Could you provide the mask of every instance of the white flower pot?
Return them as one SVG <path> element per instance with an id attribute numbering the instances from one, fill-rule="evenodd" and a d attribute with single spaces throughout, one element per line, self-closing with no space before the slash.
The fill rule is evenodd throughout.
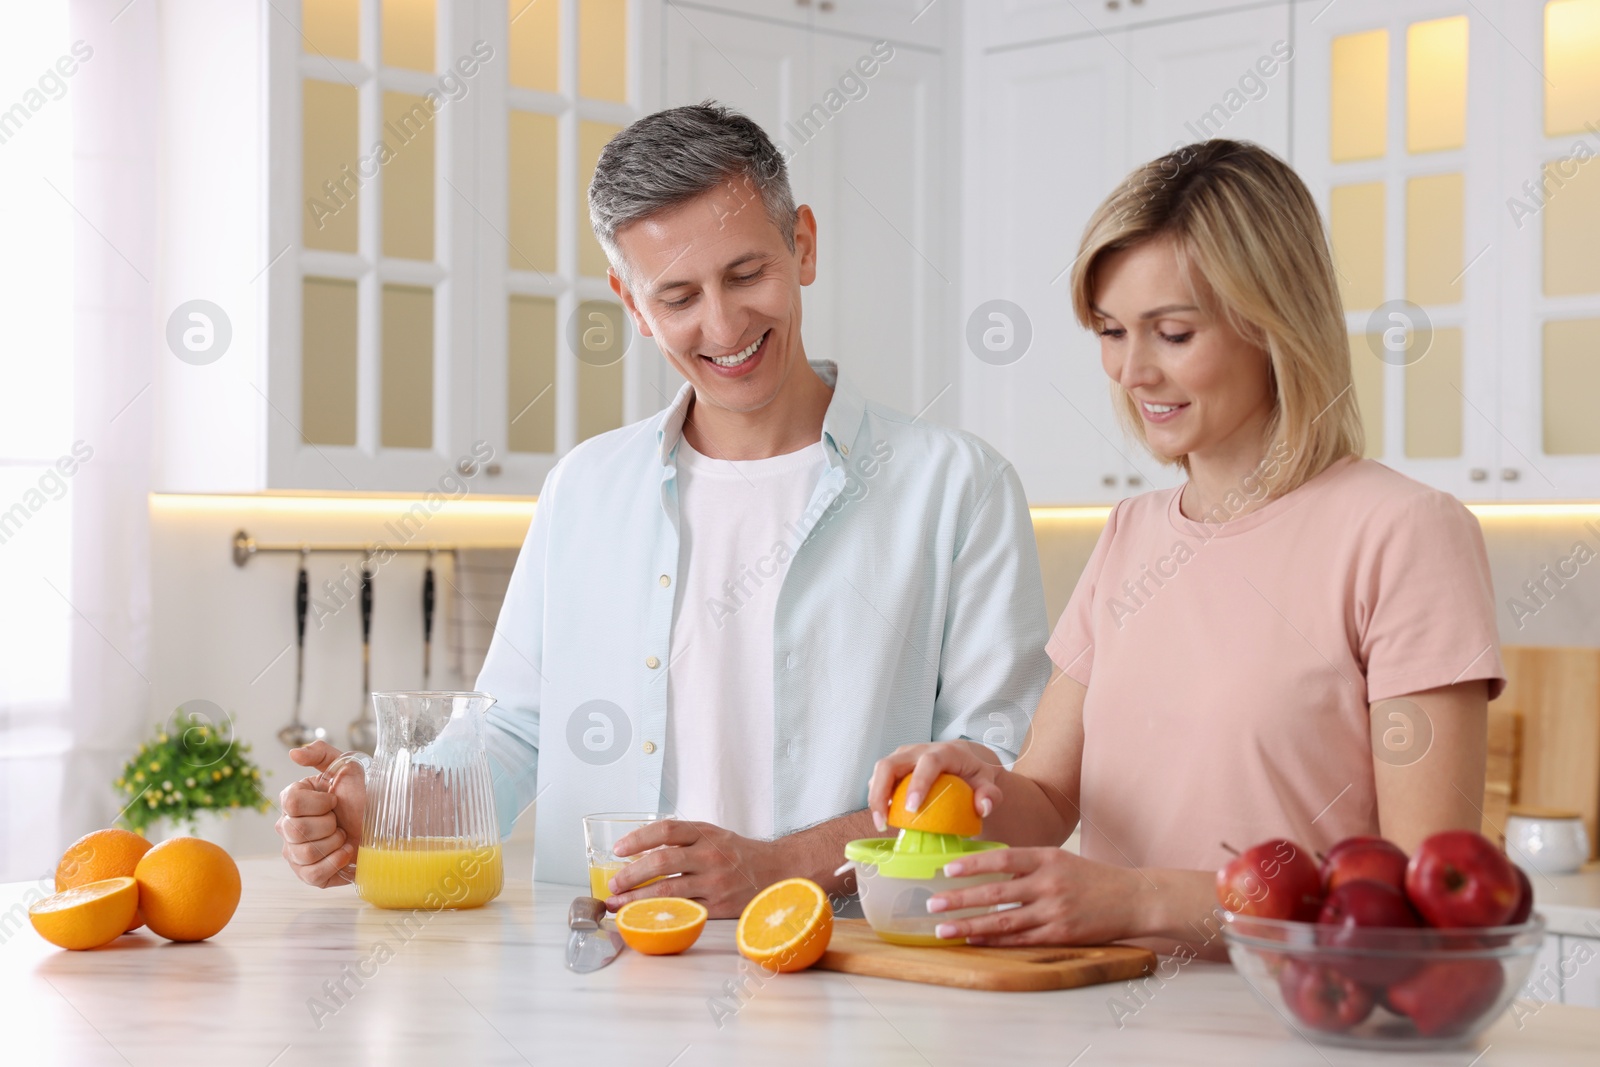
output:
<path id="1" fill-rule="evenodd" d="M 226 849 L 230 848 L 231 835 L 227 816 L 221 812 L 213 811 L 195 812 L 193 829 L 186 821 L 167 818 L 161 818 L 149 826 L 145 835 L 152 843 L 159 843 L 175 837 L 196 837 L 218 845 Z"/>

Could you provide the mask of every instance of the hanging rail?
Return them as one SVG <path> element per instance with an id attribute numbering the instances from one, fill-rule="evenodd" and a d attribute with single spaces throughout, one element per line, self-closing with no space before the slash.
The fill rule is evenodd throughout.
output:
<path id="1" fill-rule="evenodd" d="M 455 544 L 439 542 L 428 542 L 393 544 L 380 541 L 339 543 L 331 542 L 264 543 L 257 541 L 241 528 L 233 536 L 233 560 L 237 567 L 243 568 L 254 555 L 265 553 L 340 553 L 361 555 L 367 557 L 383 552 L 424 552 L 456 554 L 460 548 L 521 548 L 521 543 L 489 543 Z"/>

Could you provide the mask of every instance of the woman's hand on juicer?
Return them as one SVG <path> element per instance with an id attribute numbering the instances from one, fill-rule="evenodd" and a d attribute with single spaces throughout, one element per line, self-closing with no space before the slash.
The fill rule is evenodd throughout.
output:
<path id="1" fill-rule="evenodd" d="M 1141 871 L 1094 862 L 1056 847 L 1002 849 L 970 855 L 945 866 L 946 875 L 963 877 L 994 872 L 1012 873 L 1014 878 L 936 894 L 927 903 L 931 913 L 1015 903 L 1021 906 L 938 924 L 935 933 L 942 938 L 967 938 L 968 943 L 995 946 L 1101 944 L 1138 935 L 1143 925 L 1136 910 L 1152 891 Z"/>
<path id="2" fill-rule="evenodd" d="M 1002 793 L 997 783 L 1001 769 L 999 757 L 987 746 L 967 741 L 955 741 L 903 745 L 876 763 L 869 783 L 868 806 L 879 832 L 887 831 L 887 815 L 894 790 L 901 779 L 909 775 L 911 779 L 907 792 L 907 805 L 914 813 L 940 773 L 949 773 L 959 776 L 973 788 L 975 805 L 979 814 L 986 818 L 1002 800 Z"/>
<path id="3" fill-rule="evenodd" d="M 356 860 L 365 800 L 364 779 L 359 767 L 342 767 L 330 792 L 320 776 L 342 753 L 321 739 L 307 746 L 290 750 L 290 758 L 298 764 L 315 770 L 319 773 L 292 783 L 281 792 L 279 800 L 281 815 L 273 827 L 283 840 L 282 854 L 299 880 L 318 887 L 344 885 L 350 881 L 344 870 Z"/>

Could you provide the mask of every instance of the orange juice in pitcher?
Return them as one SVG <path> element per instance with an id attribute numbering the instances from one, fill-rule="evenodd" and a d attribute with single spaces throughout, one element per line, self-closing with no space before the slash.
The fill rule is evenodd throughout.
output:
<path id="1" fill-rule="evenodd" d="M 488 759 L 481 731 L 486 712 L 495 699 L 482 693 L 413 692 L 371 694 L 378 735 L 373 755 L 353 751 L 343 754 L 320 775 L 319 788 L 342 793 L 342 776 L 359 766 L 366 797 L 355 867 L 345 871 L 362 899 L 380 908 L 441 910 L 479 907 L 496 897 L 503 887 L 503 865 Z"/>
<path id="2" fill-rule="evenodd" d="M 362 847 L 358 852 L 355 885 L 360 898 L 380 908 L 475 908 L 496 897 L 504 885 L 500 844 L 467 846 L 454 839 L 420 839 L 407 848 Z"/>

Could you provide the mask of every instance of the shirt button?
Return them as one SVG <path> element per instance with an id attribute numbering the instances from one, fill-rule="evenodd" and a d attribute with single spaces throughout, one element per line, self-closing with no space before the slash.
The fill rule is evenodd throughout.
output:
<path id="1" fill-rule="evenodd" d="M 659 576 L 658 582 L 661 587 L 668 587 L 671 583 L 671 578 L 665 574 Z"/>
<path id="2" fill-rule="evenodd" d="M 655 743 L 647 740 L 642 743 L 642 751 L 647 755 L 653 754 L 656 749 Z"/>
<path id="3" fill-rule="evenodd" d="M 653 655 L 646 658 L 645 663 L 648 668 L 655 669 L 659 667 L 660 663 L 659 659 Z"/>
<path id="4" fill-rule="evenodd" d="M 850 451 L 848 445 L 840 445 L 840 451 L 843 456 L 848 456 Z"/>
<path id="5" fill-rule="evenodd" d="M 790 760 L 797 759 L 799 754 L 799 746 L 796 740 L 790 739 L 786 745 L 786 754 Z"/>
<path id="6" fill-rule="evenodd" d="M 785 660 L 785 665 L 787 669 L 794 669 L 797 665 L 797 657 L 792 653 L 787 653 Z"/>

